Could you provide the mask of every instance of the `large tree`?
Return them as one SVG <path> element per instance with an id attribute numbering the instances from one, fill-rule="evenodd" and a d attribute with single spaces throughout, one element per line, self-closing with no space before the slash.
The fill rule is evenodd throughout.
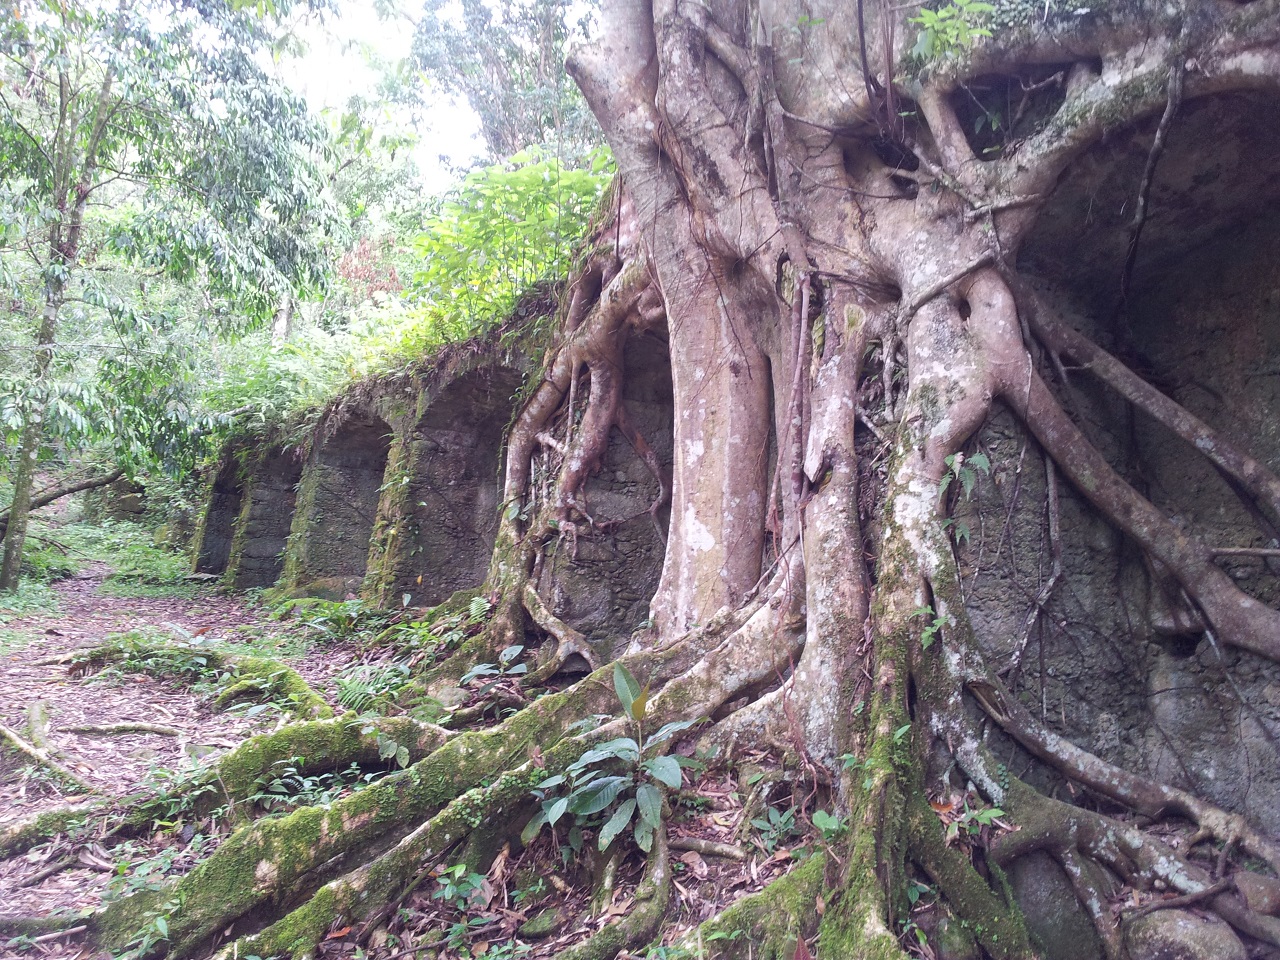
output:
<path id="1" fill-rule="evenodd" d="M 231 934 L 222 955 L 311 954 L 331 925 L 371 924 L 464 836 L 475 857 L 537 810 L 529 788 L 565 772 L 594 745 L 593 762 L 636 760 L 625 739 L 639 717 L 679 723 L 714 717 L 702 742 L 774 744 L 837 794 L 851 827 L 810 887 L 790 885 L 747 938 L 697 941 L 708 955 L 781 957 L 790 924 L 817 935 L 816 955 L 831 959 L 900 956 L 913 879 L 925 878 L 979 950 L 992 957 L 1033 956 L 1027 934 L 999 879 L 999 867 L 1032 850 L 1048 851 L 1064 867 L 1110 958 L 1126 951 L 1099 878 L 1110 874 L 1137 890 L 1171 891 L 1216 913 L 1262 949 L 1280 948 L 1280 927 L 1235 888 L 1280 867 L 1280 845 L 1264 828 L 1187 790 L 1110 763 L 1061 736 L 1011 694 L 962 593 L 954 489 L 968 490 L 988 466 L 964 445 L 1000 409 L 1012 414 L 1045 453 L 1049 504 L 1056 510 L 1059 474 L 1175 588 L 1183 617 L 1218 644 L 1273 662 L 1280 656 L 1280 611 L 1243 591 L 1217 564 L 1204 538 L 1159 510 L 1064 409 L 1072 360 L 1213 463 L 1269 529 L 1280 506 L 1276 473 L 1059 318 L 1058 304 L 1019 274 L 1019 254 L 1063 180 L 1107 135 L 1141 125 L 1146 162 L 1131 187 L 1137 211 L 1118 227 L 1115 328 L 1123 330 L 1159 156 L 1180 106 L 1240 90 L 1273 95 L 1280 75 L 1280 4 L 1255 2 L 949 5 L 923 12 L 891 3 L 617 1 L 604 6 L 601 37 L 569 64 L 608 137 L 622 174 L 615 218 L 572 283 L 559 339 L 510 432 L 503 520 L 487 587 L 497 601 L 490 627 L 420 680 L 426 687 L 457 678 L 533 628 L 549 639 L 539 681 L 572 655 L 597 654 L 534 589 L 547 549 L 595 535 L 583 489 L 615 427 L 648 456 L 622 398 L 622 355 L 631 336 L 652 332 L 669 342 L 676 411 L 674 468 L 654 513 L 671 498 L 664 565 L 649 624 L 611 665 L 486 730 L 396 729 L 413 764 L 347 801 L 243 828 L 171 891 L 105 911 L 97 925 L 108 939 L 160 915 L 172 954 L 191 956 Z M 657 933 L 672 886 L 663 824 L 630 805 L 649 862 L 631 913 L 566 955 L 610 959 Z M 967 787 L 1008 825 L 981 851 L 948 845 L 936 807 Z M 1075 806 L 1038 789 L 993 757 L 983 726 L 991 725 L 1097 802 Z M 1182 818 L 1220 847 L 1217 867 L 1142 830 L 1121 812 Z M 374 750 L 368 730 L 312 743 L 314 765 Z M 583 734 L 577 720 L 616 710 L 614 687 L 630 715 Z M 245 750 L 224 771 L 267 762 Z M 1241 857 L 1233 885 L 1220 872 L 1236 850 Z M 1028 609 L 1040 617 L 1057 572 Z M 884 462 L 866 462 L 879 437 L 887 448 Z M 652 787 L 670 775 L 661 765 L 648 767 Z"/>

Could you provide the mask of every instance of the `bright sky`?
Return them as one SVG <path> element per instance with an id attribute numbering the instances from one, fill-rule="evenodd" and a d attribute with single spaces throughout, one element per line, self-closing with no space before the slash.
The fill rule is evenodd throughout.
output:
<path id="1" fill-rule="evenodd" d="M 302 58 L 289 58 L 280 65 L 281 74 L 294 90 L 304 95 L 316 113 L 327 107 L 341 111 L 351 96 L 358 94 L 374 95 L 379 75 L 369 62 L 393 64 L 409 55 L 414 29 L 408 18 L 381 20 L 375 12 L 373 0 L 337 0 L 338 16 L 329 16 L 323 24 L 312 21 L 303 25 L 298 31 L 309 49 Z M 415 155 L 424 191 L 439 194 L 455 179 L 441 160 L 442 155 L 452 164 L 465 164 L 483 155 L 486 150 L 479 134 L 479 121 L 464 101 L 460 105 L 442 96 L 433 98 L 427 90 L 428 105 L 416 126 L 420 140 Z M 416 16 L 421 14 L 411 0 L 398 4 Z"/>

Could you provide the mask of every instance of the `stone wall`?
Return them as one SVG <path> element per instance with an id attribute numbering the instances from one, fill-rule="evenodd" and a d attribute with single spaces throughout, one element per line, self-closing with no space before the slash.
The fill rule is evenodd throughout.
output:
<path id="1" fill-rule="evenodd" d="M 583 528 L 574 542 L 565 537 L 549 552 L 537 587 L 555 614 L 600 646 L 599 659 L 606 662 L 649 617 L 649 606 L 661 575 L 670 511 L 664 507 L 654 519 L 647 511 L 659 494 L 659 483 L 619 430 L 613 430 L 601 471 L 586 483 L 585 502 L 596 529 Z M 669 486 L 673 451 L 674 402 L 667 345 L 650 335 L 629 340 L 625 351 L 623 399 L 632 422 L 661 460 Z"/>
<path id="2" fill-rule="evenodd" d="M 514 397 L 523 379 L 520 371 L 507 366 L 493 365 L 476 368 L 432 389 L 423 390 L 414 414 L 395 441 L 379 511 L 364 594 L 384 606 L 399 606 L 406 596 L 414 606 L 440 603 L 457 590 L 477 586 L 484 580 L 497 530 L 501 493 L 501 457 L 505 432 L 513 413 Z"/>
<path id="3" fill-rule="evenodd" d="M 200 574 L 222 574 L 228 566 L 236 521 L 240 513 L 243 490 L 242 464 L 235 450 L 228 450 L 223 456 L 214 473 L 194 538 L 193 571 Z"/>
<path id="4" fill-rule="evenodd" d="M 330 436 L 315 445 L 302 474 L 283 573 L 283 585 L 292 590 L 339 599 L 358 591 L 366 572 L 371 534 L 375 521 L 392 439 L 391 427 L 374 413 L 365 410 L 350 413 Z"/>
<path id="5" fill-rule="evenodd" d="M 240 510 L 236 522 L 225 578 L 227 585 L 237 589 L 272 586 L 282 573 L 286 548 L 293 518 L 298 485 L 301 479 L 303 464 L 295 451 L 285 451 L 275 446 L 257 452 L 244 467 Z"/>
<path id="6" fill-rule="evenodd" d="M 1280 666 L 1260 657 L 1224 647 L 1204 628 L 1174 582 L 1059 477 L 1062 572 L 1045 613 L 1028 636 L 1026 625 L 1031 602 L 1050 576 L 1052 566 L 1043 457 L 1011 415 L 995 416 L 977 440 L 994 468 L 957 512 L 971 534 L 960 550 L 968 605 L 991 660 L 1016 685 L 1025 703 L 1060 733 L 1114 763 L 1193 790 L 1229 809 L 1241 811 L 1270 833 L 1280 832 Z M 1167 262 L 1134 292 L 1127 331 L 1097 307 L 1096 286 L 1056 288 L 1055 299 L 1080 305 L 1068 322 L 1141 369 L 1145 377 L 1238 444 L 1280 472 L 1280 219 L 1268 215 L 1231 229 Z M 1125 478 L 1171 517 L 1215 547 L 1277 547 L 1280 543 L 1262 522 L 1202 455 L 1092 379 L 1085 370 L 1073 369 L 1070 390 L 1058 392 L 1079 424 Z M 1218 563 L 1247 593 L 1274 605 L 1280 598 L 1280 565 L 1275 558 L 1225 556 Z M 996 734 L 997 751 L 1013 770 L 1051 789 L 1056 778 Z"/>

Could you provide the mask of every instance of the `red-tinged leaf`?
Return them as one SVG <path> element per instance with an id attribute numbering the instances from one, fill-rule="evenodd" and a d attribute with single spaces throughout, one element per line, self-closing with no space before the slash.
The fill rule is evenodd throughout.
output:
<path id="1" fill-rule="evenodd" d="M 804 939 L 800 937 L 797 942 L 796 950 L 792 960 L 814 960 L 810 952 Z"/>
<path id="2" fill-rule="evenodd" d="M 344 926 L 327 934 L 325 938 L 327 940 L 331 940 L 340 939 L 346 936 L 351 930 L 351 926 Z"/>

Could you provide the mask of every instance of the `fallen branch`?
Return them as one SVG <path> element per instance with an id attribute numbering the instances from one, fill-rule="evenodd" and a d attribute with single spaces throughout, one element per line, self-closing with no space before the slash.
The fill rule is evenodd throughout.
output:
<path id="1" fill-rule="evenodd" d="M 21 753 L 31 758 L 83 792 L 95 794 L 99 791 L 53 758 L 48 751 L 33 745 L 7 726 L 0 724 L 0 737 L 9 741 L 11 745 Z"/>
<path id="2" fill-rule="evenodd" d="M 669 847 L 674 850 L 692 851 L 703 855 L 744 862 L 749 858 L 749 851 L 739 846 L 696 837 L 676 837 L 669 840 Z"/>
<path id="3" fill-rule="evenodd" d="M 134 733 L 153 734 L 168 736 L 182 736 L 182 731 L 178 728 L 166 725 L 141 722 L 121 722 L 123 723 L 101 725 L 89 724 L 59 727 L 57 732 L 65 732 L 96 735 L 117 735 Z"/>
<path id="4" fill-rule="evenodd" d="M 54 487 L 32 497 L 29 507 L 31 511 L 44 507 L 66 496 L 107 485 L 123 477 L 124 473 L 123 468 L 117 468 L 110 473 Z M 4 538 L 9 518 L 10 510 L 0 511 L 0 538 Z"/>

